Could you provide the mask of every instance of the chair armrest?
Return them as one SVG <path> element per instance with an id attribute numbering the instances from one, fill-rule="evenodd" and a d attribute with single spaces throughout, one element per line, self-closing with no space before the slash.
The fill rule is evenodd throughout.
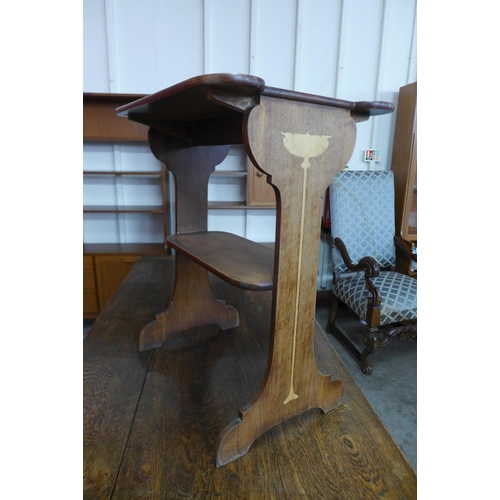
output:
<path id="1" fill-rule="evenodd" d="M 334 243 L 337 247 L 347 268 L 351 271 L 355 272 L 364 271 L 365 275 L 365 285 L 371 295 L 368 300 L 371 305 L 379 305 L 381 302 L 381 297 L 377 288 L 370 279 L 379 276 L 380 270 L 378 263 L 372 256 L 366 256 L 360 259 L 356 264 L 352 262 L 352 260 L 349 255 L 346 247 L 342 239 L 338 237 L 334 239 Z"/>
<path id="2" fill-rule="evenodd" d="M 404 256 L 405 257 L 413 261 L 413 262 L 417 262 L 417 254 L 413 253 L 412 250 L 412 246 L 413 246 L 411 242 L 402 238 L 398 236 L 394 236 L 394 242 L 397 247 L 403 252 Z"/>

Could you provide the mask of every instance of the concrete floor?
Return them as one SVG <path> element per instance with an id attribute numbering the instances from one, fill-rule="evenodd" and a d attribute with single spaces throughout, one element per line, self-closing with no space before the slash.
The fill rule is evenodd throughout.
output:
<path id="1" fill-rule="evenodd" d="M 328 334 L 330 340 L 363 392 L 415 471 L 417 470 L 417 339 L 406 341 L 396 338 L 388 345 L 380 348 L 368 358 L 373 370 L 372 375 L 368 376 L 363 374 L 358 364 L 341 344 L 332 335 Z M 362 349 L 363 332 L 364 328 L 355 315 L 345 308 L 339 308 L 338 326 L 345 334 L 349 334 L 350 339 L 358 348 Z M 325 331 L 328 317 L 328 308 L 318 308 L 316 312 L 316 319 Z"/>

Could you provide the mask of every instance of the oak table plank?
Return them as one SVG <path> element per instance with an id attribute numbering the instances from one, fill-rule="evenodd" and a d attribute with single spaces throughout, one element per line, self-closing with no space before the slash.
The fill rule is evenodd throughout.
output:
<path id="1" fill-rule="evenodd" d="M 308 410 L 272 428 L 257 439 L 246 455 L 220 468 L 215 467 L 216 442 L 221 431 L 258 390 L 266 369 L 271 325 L 272 292 L 243 291 L 211 275 L 210 282 L 216 296 L 222 298 L 239 312 L 240 326 L 223 331 L 215 326 L 197 327 L 170 337 L 160 349 L 140 353 L 136 350 L 141 325 L 152 318 L 159 304 L 165 301 L 173 284 L 174 269 L 172 256 L 157 256 L 140 259 L 84 341 L 84 497 L 89 499 L 168 498 L 312 498 L 345 499 L 394 498 L 408 500 L 416 497 L 416 475 L 348 371 L 319 325 L 315 324 L 315 355 L 320 372 L 331 372 L 345 383 L 344 402 L 326 415 L 317 409 Z"/>
<path id="2" fill-rule="evenodd" d="M 96 321 L 84 341 L 83 354 L 83 393 L 84 489 L 86 498 L 110 498 L 113 488 L 151 358 L 151 353 L 139 353 L 137 335 L 143 325 L 166 300 L 174 279 L 173 272 L 174 259 L 169 257 L 149 266 L 145 263 L 132 269 L 131 276 L 120 288 Z"/>

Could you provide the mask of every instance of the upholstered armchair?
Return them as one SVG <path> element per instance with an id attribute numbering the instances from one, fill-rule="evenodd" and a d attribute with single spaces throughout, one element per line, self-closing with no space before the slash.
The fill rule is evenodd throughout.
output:
<path id="1" fill-rule="evenodd" d="M 327 329 L 342 343 L 359 363 L 364 374 L 369 375 L 373 370 L 367 359 L 378 347 L 387 345 L 396 335 L 405 340 L 417 336 L 417 279 L 394 271 L 396 263 L 396 247 L 406 258 L 416 262 L 418 257 L 410 252 L 411 245 L 395 235 L 394 200 L 394 180 L 392 171 L 353 171 L 345 170 L 336 175 L 330 187 L 330 197 L 333 280 L 333 299 L 329 314 Z M 340 301 L 347 305 L 366 325 L 363 341 L 365 346 L 361 352 L 334 323 Z"/>

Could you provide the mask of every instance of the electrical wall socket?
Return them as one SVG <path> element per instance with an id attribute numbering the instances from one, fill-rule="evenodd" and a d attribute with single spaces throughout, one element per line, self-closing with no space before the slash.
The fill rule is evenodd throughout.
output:
<path id="1" fill-rule="evenodd" d="M 364 153 L 364 161 L 367 162 L 373 162 L 380 163 L 381 161 L 381 150 L 367 149 Z"/>

